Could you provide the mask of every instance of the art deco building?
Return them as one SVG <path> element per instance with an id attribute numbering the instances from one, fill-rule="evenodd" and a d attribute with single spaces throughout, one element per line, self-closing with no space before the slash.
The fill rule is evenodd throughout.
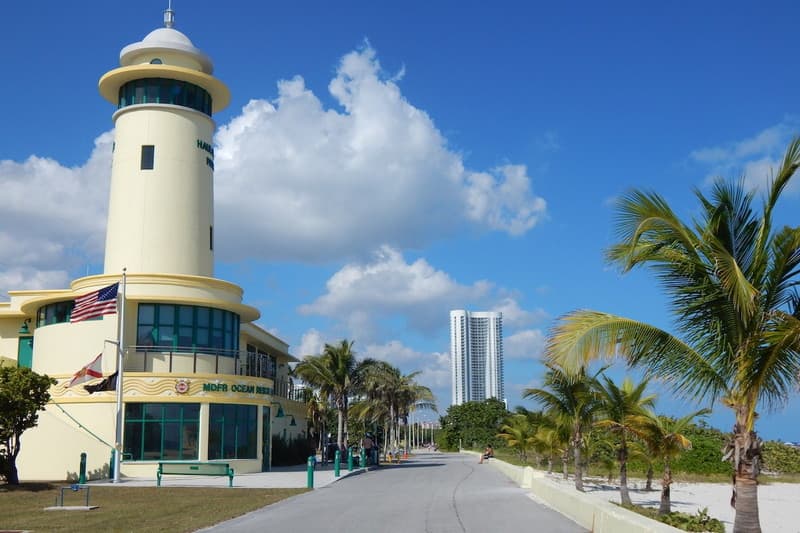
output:
<path id="1" fill-rule="evenodd" d="M 165 26 L 121 50 L 119 67 L 104 74 L 98 83 L 101 96 L 116 107 L 112 117 L 115 129 L 104 273 L 75 279 L 68 289 L 9 291 L 10 301 L 0 303 L 0 354 L 7 364 L 17 364 L 57 379 L 50 404 L 40 415 L 39 426 L 24 433 L 18 465 L 21 479 L 65 479 L 77 473 L 81 452 L 86 452 L 90 477 L 108 477 L 113 448 L 121 449 L 121 476 L 154 476 L 158 460 L 226 460 L 239 473 L 269 470 L 272 434 L 290 437 L 305 430 L 303 404 L 292 401 L 287 364 L 295 360 L 289 353 L 287 344 L 255 324 L 260 311 L 243 303 L 241 287 L 214 277 L 213 179 L 214 175 L 213 114 L 228 106 L 230 95 L 225 83 L 214 77 L 212 60 L 174 27 L 174 13 L 165 12 Z M 117 344 L 119 333 L 123 357 L 122 442 L 117 444 L 117 399 L 115 390 L 90 393 L 82 386 L 66 387 L 74 373 L 101 352 L 105 376 L 117 370 Z M 121 281 L 125 269 L 124 307 L 116 313 L 78 322 L 70 321 L 76 298 Z"/>

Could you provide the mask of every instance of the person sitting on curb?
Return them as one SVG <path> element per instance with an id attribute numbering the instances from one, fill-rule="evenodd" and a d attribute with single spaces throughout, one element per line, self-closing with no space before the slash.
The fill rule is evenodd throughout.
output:
<path id="1" fill-rule="evenodd" d="M 493 447 L 489 444 L 488 443 L 483 453 L 479 462 L 481 465 L 484 461 L 494 457 Z"/>

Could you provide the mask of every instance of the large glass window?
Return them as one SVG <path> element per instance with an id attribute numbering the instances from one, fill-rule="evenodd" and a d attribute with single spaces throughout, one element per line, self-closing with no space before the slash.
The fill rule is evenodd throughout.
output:
<path id="1" fill-rule="evenodd" d="M 126 403 L 125 409 L 124 446 L 124 457 L 129 460 L 197 460 L 199 456 L 198 451 L 199 419 L 200 404 L 159 403 Z"/>
<path id="2" fill-rule="evenodd" d="M 45 326 L 45 325 L 68 322 L 70 321 L 71 313 L 74 306 L 74 300 L 69 300 L 71 301 L 59 302 L 40 307 L 37 312 L 37 327 Z"/>
<path id="3" fill-rule="evenodd" d="M 138 305 L 137 345 L 143 347 L 157 347 L 172 351 L 206 351 L 223 355 L 235 356 L 238 349 L 240 319 L 238 315 L 229 311 L 205 307 L 183 305 L 142 303 Z"/>
<path id="4" fill-rule="evenodd" d="M 190 108 L 211 116 L 212 106 L 212 100 L 210 94 L 203 88 L 188 82 L 163 78 L 147 78 L 134 80 L 125 84 L 119 89 L 118 100 L 118 108 L 139 104 L 149 104 L 156 103 L 178 105 Z"/>
<path id="5" fill-rule="evenodd" d="M 257 407 L 245 405 L 210 404 L 208 459 L 251 459 L 257 457 Z"/>

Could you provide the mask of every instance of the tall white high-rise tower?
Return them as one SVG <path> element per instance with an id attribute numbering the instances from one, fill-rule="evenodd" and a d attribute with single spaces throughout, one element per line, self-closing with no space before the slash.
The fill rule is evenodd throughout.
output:
<path id="1" fill-rule="evenodd" d="M 452 405 L 459 405 L 471 401 L 480 401 L 492 397 L 505 401 L 504 384 L 502 312 L 472 312 L 464 310 L 452 310 L 450 314 L 452 386 Z"/>
<path id="2" fill-rule="evenodd" d="M 189 38 L 173 27 L 173 10 L 165 11 L 165 27 L 152 31 L 142 41 L 128 45 L 120 53 L 120 67 L 105 74 L 99 82 L 100 94 L 118 107 L 113 117 L 115 128 L 104 270 L 106 274 L 118 274 L 124 267 L 131 273 L 162 273 L 213 276 L 213 185 L 214 153 L 212 140 L 215 124 L 210 115 L 228 106 L 230 99 L 229 89 L 213 75 L 213 65 L 209 57 L 193 45 Z"/>

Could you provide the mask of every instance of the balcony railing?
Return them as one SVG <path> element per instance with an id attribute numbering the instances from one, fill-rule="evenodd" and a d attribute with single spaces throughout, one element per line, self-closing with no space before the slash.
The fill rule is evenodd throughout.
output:
<path id="1" fill-rule="evenodd" d="M 266 354 L 242 351 L 204 348 L 182 347 L 129 346 L 126 350 L 125 371 L 144 372 L 229 374 L 270 379 L 273 379 L 273 395 L 293 400 L 297 393 L 293 388 L 291 382 L 286 379 L 277 377 L 275 361 Z"/>

